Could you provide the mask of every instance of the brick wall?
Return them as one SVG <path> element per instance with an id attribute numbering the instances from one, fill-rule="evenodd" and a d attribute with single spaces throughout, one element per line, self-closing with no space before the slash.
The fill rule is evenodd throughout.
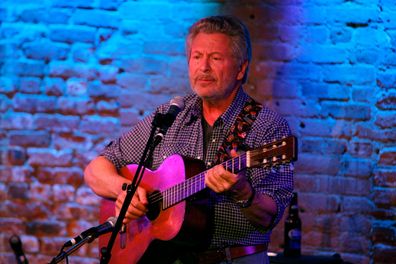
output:
<path id="1" fill-rule="evenodd" d="M 241 5 L 234 1 L 152 1 L 98 0 L 14 1 L 2 0 L 0 7 L 0 263 L 15 263 L 14 257 L 7 241 L 11 234 L 20 234 L 30 263 L 46 263 L 55 255 L 67 239 L 98 223 L 98 199 L 83 182 L 83 169 L 90 160 L 97 155 L 109 139 L 117 136 L 153 110 L 158 104 L 189 91 L 184 53 L 184 39 L 188 26 L 197 19 L 212 14 L 234 14 L 244 20 L 251 30 L 254 56 L 246 91 L 286 117 L 299 139 L 299 160 L 296 164 L 296 189 L 299 193 L 303 233 L 303 254 L 338 254 L 352 263 L 387 263 L 396 258 L 396 91 L 396 52 L 396 7 L 391 0 L 357 1 L 323 0 L 245 1 Z M 71 257 L 71 263 L 98 263 L 98 250 L 95 242 L 83 247 Z M 282 252 L 283 223 L 273 233 L 271 251 Z"/>

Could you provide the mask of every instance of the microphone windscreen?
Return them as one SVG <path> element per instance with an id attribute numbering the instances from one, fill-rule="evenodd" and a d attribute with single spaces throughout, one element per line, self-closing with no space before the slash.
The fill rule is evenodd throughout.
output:
<path id="1" fill-rule="evenodd" d="M 183 97 L 179 96 L 175 96 L 177 97 L 172 98 L 170 102 L 171 107 L 173 105 L 174 105 L 180 108 L 180 110 L 183 110 L 184 108 L 184 101 Z"/>

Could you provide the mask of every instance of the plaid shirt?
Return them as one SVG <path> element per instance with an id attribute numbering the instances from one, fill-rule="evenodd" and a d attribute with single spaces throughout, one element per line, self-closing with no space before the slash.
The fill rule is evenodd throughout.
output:
<path id="1" fill-rule="evenodd" d="M 185 106 L 184 110 L 180 112 L 160 144 L 155 149 L 153 157 L 153 169 L 158 168 L 163 161 L 171 155 L 176 154 L 197 159 L 204 160 L 208 169 L 212 166 L 217 152 L 249 96 L 240 88 L 236 97 L 231 105 L 216 121 L 213 126 L 213 131 L 211 139 L 207 144 L 207 152 L 205 156 L 203 150 L 202 105 L 201 99 L 195 95 L 188 95 L 184 98 Z M 252 245 L 265 243 L 270 241 L 271 228 L 266 230 L 255 227 L 251 224 L 231 198 L 224 194 L 216 194 L 212 192 L 214 211 L 214 232 L 210 248 L 221 248 L 234 245 Z M 283 165 L 275 169 L 249 168 L 246 174 L 257 193 L 265 194 L 273 198 L 276 202 L 278 211 L 272 228 L 279 222 L 290 199 L 293 188 L 293 172 L 290 165 Z M 154 113 L 140 122 L 131 130 L 116 140 L 112 141 L 101 154 L 111 161 L 118 169 L 128 164 L 138 163 L 147 142 L 151 129 Z M 256 148 L 284 137 L 290 135 L 290 130 L 286 120 L 267 108 L 263 107 L 245 140 L 245 144 L 250 148 Z M 164 113 L 169 109 L 169 104 L 165 104 L 158 107 L 157 112 Z"/>

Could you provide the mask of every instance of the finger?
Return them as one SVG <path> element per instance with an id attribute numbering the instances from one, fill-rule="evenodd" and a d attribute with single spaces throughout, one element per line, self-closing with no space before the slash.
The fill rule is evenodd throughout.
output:
<path id="1" fill-rule="evenodd" d="M 140 202 L 141 203 L 146 206 L 148 205 L 147 193 L 145 189 L 143 188 L 138 188 L 137 191 L 137 196 Z"/>
<path id="2" fill-rule="evenodd" d="M 123 224 L 126 224 L 141 217 L 145 215 L 145 213 L 139 210 L 134 207 L 130 207 L 126 213 L 125 216 L 123 220 Z"/>
<path id="3" fill-rule="evenodd" d="M 238 156 L 238 154 L 236 150 L 235 149 L 231 149 L 230 154 L 232 158 L 234 158 Z"/>
<path id="4" fill-rule="evenodd" d="M 221 193 L 225 191 L 229 188 L 229 183 L 222 177 L 221 173 L 226 171 L 221 167 L 223 166 L 217 166 L 207 171 L 205 175 L 205 183 L 207 187 L 218 193 Z"/>
<path id="5" fill-rule="evenodd" d="M 217 175 L 217 179 L 221 184 L 227 188 L 230 186 L 232 186 L 238 179 L 237 175 L 232 173 L 228 171 L 222 166 L 221 165 L 217 167 L 216 166 L 215 174 Z"/>
<path id="6" fill-rule="evenodd" d="M 217 179 L 216 181 L 216 177 L 214 173 L 214 169 L 213 168 L 209 170 L 205 173 L 205 182 L 206 186 L 216 192 L 220 192 L 222 190 L 219 188 L 219 184 Z"/>

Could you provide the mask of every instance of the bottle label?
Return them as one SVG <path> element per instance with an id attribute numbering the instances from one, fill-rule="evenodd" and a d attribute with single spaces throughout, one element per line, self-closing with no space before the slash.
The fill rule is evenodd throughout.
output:
<path id="1" fill-rule="evenodd" d="M 288 236 L 290 239 L 289 244 L 290 242 L 289 247 L 291 249 L 300 249 L 301 247 L 301 230 L 297 229 L 292 229 L 288 232 Z"/>

